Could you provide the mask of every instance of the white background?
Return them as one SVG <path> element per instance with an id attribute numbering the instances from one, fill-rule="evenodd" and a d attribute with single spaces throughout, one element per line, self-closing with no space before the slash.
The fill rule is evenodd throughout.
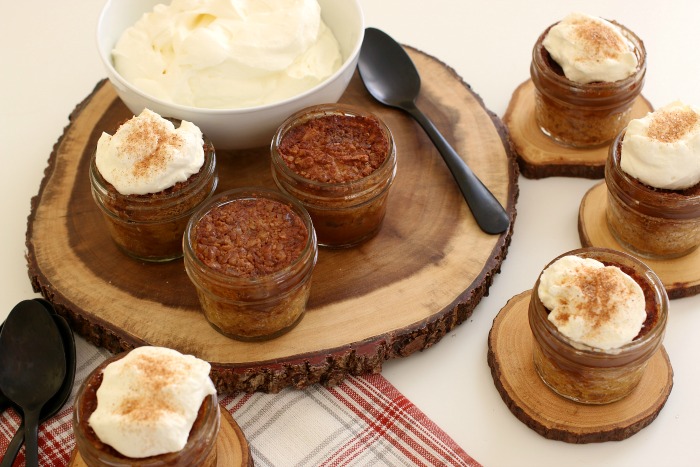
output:
<path id="1" fill-rule="evenodd" d="M 582 195 L 597 181 L 566 178 L 530 180 L 521 177 L 517 219 L 509 253 L 487 297 L 477 306 L 473 316 L 429 350 L 385 364 L 383 374 L 478 461 L 490 466 L 507 465 L 699 465 L 700 371 L 700 297 L 672 301 L 665 344 L 675 371 L 673 392 L 656 421 L 626 441 L 576 446 L 543 438 L 515 418 L 502 401 L 493 384 L 486 360 L 488 334 L 494 317 L 510 297 L 531 287 L 542 266 L 560 253 L 580 246 L 577 231 L 577 212 Z M 615 19 L 626 25 L 644 40 L 648 54 L 648 74 L 643 93 L 656 108 L 677 99 L 700 106 L 700 27 L 700 2 L 644 0 L 631 1 L 467 0 L 363 0 L 366 25 L 381 28 L 400 42 L 412 46 L 449 64 L 483 99 L 486 107 L 502 117 L 514 89 L 528 77 L 531 47 L 542 30 L 573 10 Z M 25 259 L 25 232 L 31 197 L 37 193 L 51 149 L 68 123 L 68 115 L 105 75 L 97 55 L 94 37 L 101 0 L 64 0 L 60 2 L 24 1 L 4 2 L 0 23 L 0 132 L 2 221 L 0 230 L 0 320 L 19 300 L 34 297 L 28 280 Z"/>

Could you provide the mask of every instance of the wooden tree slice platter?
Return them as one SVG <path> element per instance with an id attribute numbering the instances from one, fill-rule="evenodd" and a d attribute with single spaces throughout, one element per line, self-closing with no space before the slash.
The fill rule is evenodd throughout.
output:
<path id="1" fill-rule="evenodd" d="M 531 291 L 526 291 L 512 298 L 495 318 L 488 338 L 488 360 L 495 386 L 511 412 L 522 422 L 545 438 L 579 444 L 586 443 L 623 440 L 635 434 L 650 424 L 659 414 L 670 394 L 673 383 L 673 372 L 669 358 L 663 345 L 650 360 L 639 384 L 630 395 L 619 401 L 603 405 L 587 405 L 574 402 L 558 395 L 543 383 L 536 372 L 532 358 L 533 336 L 529 326 L 528 311 Z"/>
<path id="2" fill-rule="evenodd" d="M 608 192 L 605 182 L 601 182 L 590 189 L 584 196 L 580 204 L 578 224 L 579 235 L 582 246 L 587 247 L 591 246 L 611 248 L 624 251 L 638 258 L 649 266 L 657 275 L 663 283 L 669 298 L 673 299 L 696 295 L 700 292 L 700 248 L 684 256 L 675 259 L 659 260 L 643 257 L 625 249 L 613 236 L 606 220 L 606 212 Z"/>
<path id="3" fill-rule="evenodd" d="M 517 154 L 517 158 L 521 173 L 527 178 L 536 179 L 557 176 L 575 177 L 597 179 L 604 177 L 604 167 L 608 152 L 608 146 L 589 149 L 576 149 L 558 144 L 544 134 L 539 128 L 535 119 L 535 100 L 534 96 L 535 88 L 532 80 L 527 80 L 515 89 L 503 119 L 508 129 Z M 632 118 L 639 118 L 653 110 L 652 106 L 641 94 L 632 106 Z"/>
<path id="4" fill-rule="evenodd" d="M 126 257 L 114 246 L 90 193 L 88 162 L 102 131 L 113 132 L 122 121 L 132 116 L 105 80 L 71 113 L 69 126 L 54 148 L 38 195 L 33 199 L 26 240 L 29 275 L 34 289 L 44 295 L 69 322 L 74 330 L 95 344 L 116 352 L 147 344 L 169 347 L 212 363 L 212 378 L 221 394 L 236 391 L 277 391 L 286 386 L 303 387 L 317 383 L 332 385 L 349 376 L 381 371 L 383 361 L 430 347 L 469 316 L 489 288 L 506 255 L 516 213 L 518 167 L 503 124 L 453 70 L 436 59 L 411 48 L 407 49 L 422 75 L 423 87 L 418 103 L 506 209 L 511 219 L 511 229 L 498 236 L 484 234 L 477 226 L 445 164 L 422 129 L 403 112 L 378 105 L 365 90 L 357 72 L 341 101 L 363 107 L 381 117 L 393 132 L 397 144 L 398 168 L 382 230 L 374 239 L 349 250 L 320 250 L 306 315 L 292 331 L 276 339 L 258 343 L 237 342 L 216 332 L 203 317 L 194 287 L 185 273 L 182 260 L 161 264 L 147 264 Z M 218 191 L 253 185 L 274 187 L 267 148 L 217 153 L 220 180 Z"/>
<path id="5" fill-rule="evenodd" d="M 217 461 L 216 465 L 219 467 L 248 467 L 253 466 L 253 460 L 248 443 L 242 431 L 229 412 L 222 407 L 220 410 L 221 416 L 220 430 L 216 441 L 217 457 Z M 87 467 L 87 466 L 76 447 L 69 462 L 69 467 Z"/>

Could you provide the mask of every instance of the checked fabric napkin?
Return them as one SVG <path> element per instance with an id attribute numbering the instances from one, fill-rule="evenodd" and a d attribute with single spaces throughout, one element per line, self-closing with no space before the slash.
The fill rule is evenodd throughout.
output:
<path id="1" fill-rule="evenodd" d="M 479 466 L 472 458 L 380 374 L 350 378 L 341 384 L 331 388 L 313 386 L 303 390 L 287 389 L 275 394 L 256 393 L 220 396 L 220 405 L 230 412 L 246 436 L 256 466 Z M 69 401 L 56 416 L 41 425 L 39 436 L 39 462 L 41 466 L 55 467 L 68 465 L 75 443 L 72 428 L 72 406 L 77 389 L 90 372 L 110 355 L 107 351 L 93 346 L 80 337 L 76 336 L 77 365 L 75 387 Z M 20 416 L 12 409 L 7 409 L 0 416 L 0 458 L 4 455 L 10 441 L 20 423 Z M 24 448 L 23 447 L 13 466 L 24 466 Z"/>

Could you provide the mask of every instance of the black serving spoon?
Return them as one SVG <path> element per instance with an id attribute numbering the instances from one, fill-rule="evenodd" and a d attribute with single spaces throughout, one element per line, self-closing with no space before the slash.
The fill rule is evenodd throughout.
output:
<path id="1" fill-rule="evenodd" d="M 419 122 L 433 142 L 450 170 L 479 227 L 485 232 L 491 234 L 499 234 L 507 230 L 510 223 L 508 215 L 495 197 L 473 172 L 442 135 L 429 118 L 418 109 L 415 102 L 420 91 L 421 81 L 417 69 L 403 47 L 383 31 L 373 28 L 366 28 L 358 63 L 358 67 L 362 80 L 372 96 L 383 104 L 403 110 Z"/>
<path id="2" fill-rule="evenodd" d="M 22 409 L 26 444 L 25 457 L 27 467 L 38 467 L 38 430 L 39 418 L 42 407 L 58 392 L 64 381 L 66 373 L 66 356 L 60 331 L 50 312 L 37 300 L 24 300 L 17 304 L 9 314 L 0 333 L 0 389 L 14 404 Z"/>
<path id="3" fill-rule="evenodd" d="M 63 383 L 57 393 L 42 407 L 39 418 L 41 423 L 52 417 L 61 409 L 68 399 L 70 395 L 74 384 L 76 368 L 76 358 L 75 341 L 74 336 L 66 320 L 62 317 L 56 314 L 52 306 L 48 301 L 41 299 L 35 299 L 47 309 L 51 314 L 59 329 L 63 343 L 66 357 L 66 373 Z M 24 440 L 24 421 L 22 421 L 17 431 L 10 442 L 2 460 L 0 467 L 11 467 L 21 447 Z"/>

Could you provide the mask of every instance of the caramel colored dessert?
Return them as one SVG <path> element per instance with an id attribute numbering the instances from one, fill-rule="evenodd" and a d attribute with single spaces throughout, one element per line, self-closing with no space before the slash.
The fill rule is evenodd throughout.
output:
<path id="1" fill-rule="evenodd" d="M 374 115 L 360 113 L 342 105 L 332 106 L 311 107 L 295 115 L 282 125 L 273 141 L 272 154 L 273 176 L 279 188 L 300 201 L 312 217 L 320 245 L 339 248 L 353 246 L 376 235 L 380 229 L 386 212 L 386 198 L 395 174 L 395 150 L 392 137 L 385 125 Z"/>
<path id="2" fill-rule="evenodd" d="M 205 398 L 201 405 L 196 419 L 191 429 L 186 446 L 179 452 L 168 453 L 139 459 L 126 457 L 100 440 L 88 422 L 90 417 L 97 407 L 97 391 L 102 384 L 103 374 L 102 370 L 111 363 L 123 357 L 126 354 L 120 354 L 107 360 L 95 369 L 84 383 L 84 386 L 76 399 L 74 425 L 77 419 L 78 428 L 74 428 L 77 439 L 81 445 L 89 444 L 90 448 L 87 452 L 80 451 L 83 459 L 88 465 L 103 466 L 156 466 L 190 467 L 196 461 L 203 467 L 215 467 L 217 463 L 217 452 L 214 445 L 216 438 L 211 436 L 211 431 L 214 426 L 218 427 L 218 403 L 216 395 Z"/>
<path id="3" fill-rule="evenodd" d="M 168 261 L 182 256 L 182 235 L 192 212 L 202 203 L 212 195 L 217 185 L 216 158 L 213 145 L 204 136 L 204 162 L 199 172 L 192 174 L 189 178 L 161 191 L 147 194 L 122 194 L 112 184 L 105 180 L 97 167 L 95 155 L 91 158 L 90 177 L 93 198 L 102 212 L 108 230 L 117 247 L 128 255 L 140 260 L 151 261 Z M 158 129 L 145 127 L 141 132 L 134 134 L 126 144 L 138 146 L 142 144 L 144 138 L 168 139 L 168 134 L 158 134 Z M 157 151 L 134 168 L 136 174 L 146 174 L 150 169 L 164 163 L 163 156 Z"/>
<path id="4" fill-rule="evenodd" d="M 224 335 L 241 340 L 260 340 L 275 337 L 293 328 L 303 317 L 310 290 L 310 280 L 317 254 L 315 234 L 307 213 L 305 219 L 299 210 L 283 200 L 283 195 L 270 192 L 263 194 L 237 194 L 235 189 L 230 195 L 225 193 L 193 217 L 185 235 L 185 264 L 187 272 L 195 285 L 204 314 L 212 326 Z"/>
<path id="5" fill-rule="evenodd" d="M 642 41 L 631 32 L 613 21 L 634 45 L 639 62 L 639 69 L 633 76 L 616 82 L 594 82 L 582 84 L 567 79 L 561 67 L 550 55 L 543 45 L 543 41 L 553 25 L 543 32 L 534 46 L 530 73 L 536 88 L 535 97 L 535 115 L 538 126 L 548 136 L 562 145 L 581 148 L 599 147 L 608 144 L 627 124 L 631 118 L 632 105 L 642 89 L 646 70 L 646 53 Z M 602 44 L 593 44 L 604 48 L 605 37 Z"/>
<path id="6" fill-rule="evenodd" d="M 120 195 L 113 186 L 104 180 L 101 180 L 108 193 L 102 199 L 103 205 L 113 214 L 107 218 L 107 227 L 116 244 L 126 253 L 139 259 L 156 260 L 164 260 L 180 257 L 182 253 L 182 234 L 189 219 L 188 215 L 212 193 L 217 183 L 212 177 L 208 180 L 200 180 L 209 176 L 200 171 L 186 180 L 158 193 L 142 195 Z M 185 197 L 179 202 L 172 202 L 182 194 L 194 190 L 198 192 Z M 148 209 L 141 209 L 137 206 L 148 206 Z M 196 185 L 203 185 L 199 189 Z"/>
<path id="7" fill-rule="evenodd" d="M 278 151 L 289 168 L 304 178 L 324 183 L 342 183 L 357 180 L 368 176 L 380 167 L 389 154 L 389 141 L 380 126 L 378 119 L 373 116 L 352 116 L 331 114 L 309 120 L 290 129 L 283 137 L 278 147 Z"/>
<path id="8" fill-rule="evenodd" d="M 645 184 L 624 173 L 620 167 L 620 155 L 624 134 L 621 134 L 611 146 L 609 156 L 606 163 L 605 175 L 608 194 L 606 217 L 611 232 L 618 242 L 628 250 L 640 256 L 658 259 L 670 259 L 684 256 L 695 250 L 700 244 L 700 184 L 681 190 L 658 189 Z M 674 138 L 673 134 L 658 135 L 662 138 Z"/>
<path id="9" fill-rule="evenodd" d="M 668 299 L 659 278 L 642 263 L 625 253 L 607 249 L 589 248 L 568 253 L 598 260 L 607 266 L 616 266 L 638 283 L 644 293 L 646 317 L 641 329 L 633 341 L 618 348 L 607 350 L 598 349 L 574 342 L 559 332 L 556 326 L 546 318 L 550 312 L 541 301 L 537 292 L 540 282 L 539 278 L 533 289 L 529 310 L 529 321 L 534 336 L 533 359 L 535 369 L 545 384 L 558 394 L 568 399 L 587 404 L 606 404 L 626 397 L 637 387 L 649 360 L 661 345 L 663 339 L 667 317 Z M 596 307 L 604 307 L 607 300 L 604 294 L 611 289 L 603 280 L 590 289 L 602 294 L 595 308 L 588 309 L 587 314 L 596 315 L 601 311 Z M 606 325 L 604 313 L 598 321 L 598 325 Z"/>
<path id="10" fill-rule="evenodd" d="M 308 240 L 309 233 L 302 221 L 288 206 L 270 199 L 245 199 L 228 203 L 213 209 L 203 216 L 197 224 L 193 234 L 195 254 L 206 266 L 224 274 L 237 277 L 258 277 L 268 275 L 287 267 L 300 256 Z"/>

